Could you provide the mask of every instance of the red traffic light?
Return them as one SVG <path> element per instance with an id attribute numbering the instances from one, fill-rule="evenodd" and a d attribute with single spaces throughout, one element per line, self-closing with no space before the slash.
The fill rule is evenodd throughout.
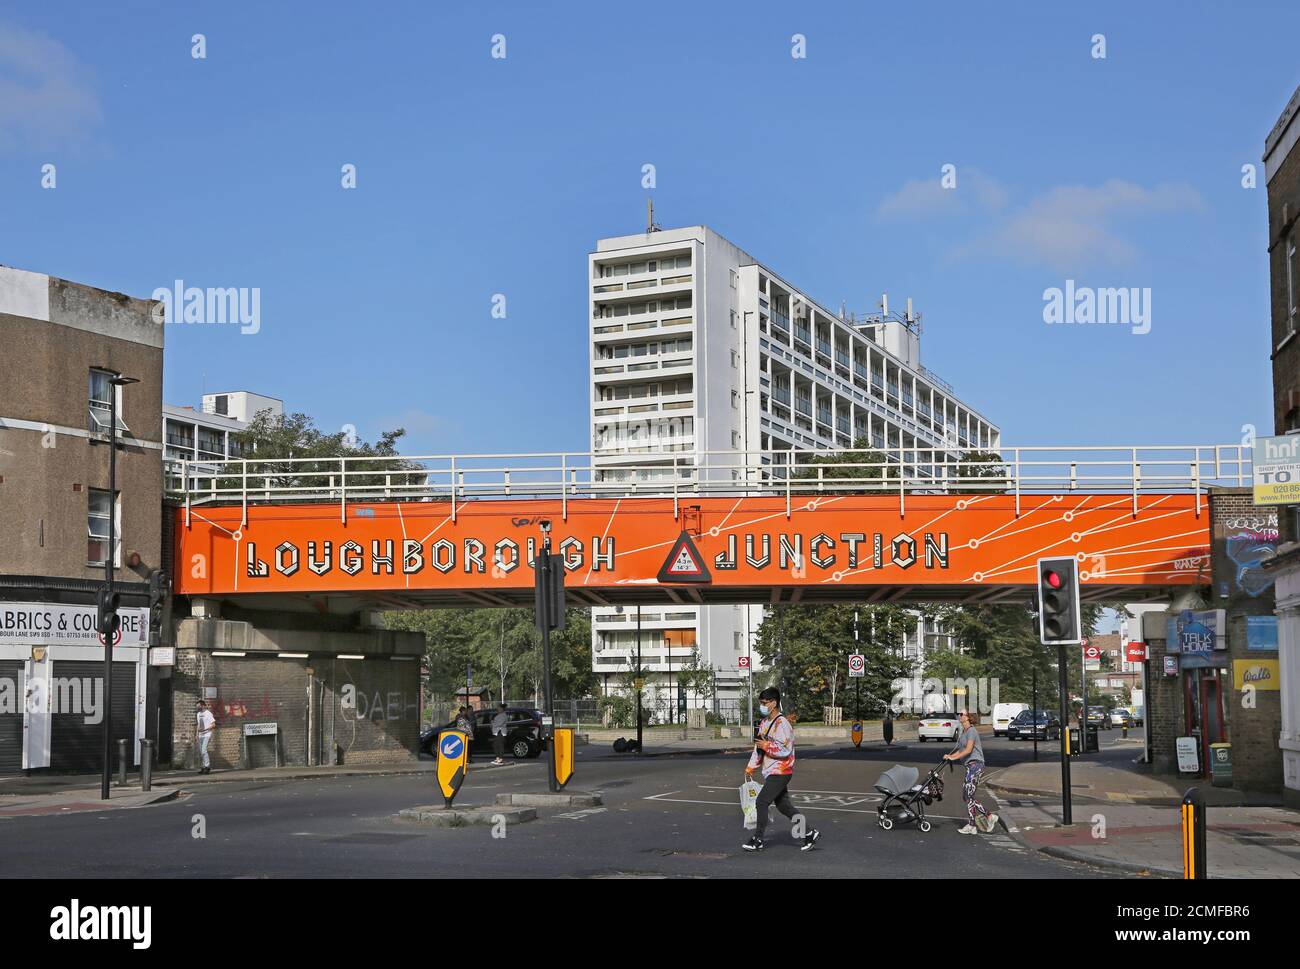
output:
<path id="1" fill-rule="evenodd" d="M 1054 589 L 1059 589 L 1062 585 L 1062 579 L 1059 573 L 1049 569 L 1043 573 L 1043 579 L 1044 583 Z"/>

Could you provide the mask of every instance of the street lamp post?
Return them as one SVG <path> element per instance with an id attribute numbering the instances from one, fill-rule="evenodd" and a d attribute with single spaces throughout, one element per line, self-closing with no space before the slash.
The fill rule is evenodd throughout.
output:
<path id="1" fill-rule="evenodd" d="M 641 644 L 641 606 L 637 604 L 637 624 L 636 641 L 637 649 L 636 678 L 634 682 L 636 689 L 636 723 L 637 731 L 636 752 L 638 756 L 642 753 L 643 731 L 642 705 L 643 701 L 642 695 L 643 675 Z"/>
<path id="2" fill-rule="evenodd" d="M 105 566 L 105 585 L 107 598 L 111 601 L 114 591 L 114 572 L 117 537 L 116 522 L 118 504 L 116 478 L 117 426 L 117 406 L 118 388 L 138 382 L 136 378 L 124 377 L 119 374 L 110 379 L 110 412 L 109 503 L 108 545 Z M 103 760 L 101 780 L 101 799 L 106 800 L 110 797 L 112 738 L 112 679 L 113 641 L 116 630 L 100 630 L 104 643 L 104 688 L 103 692 L 104 720 L 102 747 Z"/>

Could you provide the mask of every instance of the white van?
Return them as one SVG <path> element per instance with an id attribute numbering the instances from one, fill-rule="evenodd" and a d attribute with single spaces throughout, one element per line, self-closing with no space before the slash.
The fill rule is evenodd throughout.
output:
<path id="1" fill-rule="evenodd" d="M 993 714 L 993 732 L 995 737 L 1006 736 L 1008 727 L 1013 719 L 1020 713 L 1029 709 L 1029 705 L 1024 703 L 1000 703 L 994 705 Z"/>

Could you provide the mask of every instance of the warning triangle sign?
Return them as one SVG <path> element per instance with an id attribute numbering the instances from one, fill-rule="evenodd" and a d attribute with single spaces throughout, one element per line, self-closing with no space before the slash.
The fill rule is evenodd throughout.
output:
<path id="1" fill-rule="evenodd" d="M 662 583 L 711 583 L 711 575 L 702 556 L 687 531 L 683 530 L 668 555 L 658 575 L 658 581 Z"/>

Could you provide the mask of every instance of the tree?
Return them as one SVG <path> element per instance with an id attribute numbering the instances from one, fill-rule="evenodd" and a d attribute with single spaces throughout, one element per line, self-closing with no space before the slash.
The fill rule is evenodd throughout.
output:
<path id="1" fill-rule="evenodd" d="M 882 711 L 892 694 L 892 682 L 910 674 L 910 662 L 901 656 L 902 636 L 916 620 L 900 607 L 845 603 L 829 605 L 778 606 L 760 623 L 756 639 L 756 650 L 770 671 L 768 675 L 781 691 L 783 708 L 807 719 L 820 718 L 823 706 L 834 706 L 848 680 L 847 657 L 856 650 L 865 656 L 865 672 L 860 682 L 867 709 Z M 858 612 L 858 640 L 854 640 L 854 612 Z"/>
<path id="2" fill-rule="evenodd" d="M 504 701 L 530 696 L 540 707 L 542 690 L 541 642 L 530 609 L 442 609 L 386 612 L 386 627 L 423 632 L 426 637 L 426 666 L 429 671 L 429 690 L 435 694 L 450 695 L 465 685 L 466 668 L 491 673 Z M 590 661 L 590 615 L 587 609 L 571 608 L 567 610 L 565 628 L 551 634 L 552 683 L 553 697 L 566 700 L 588 697 L 597 683 Z"/>
<path id="3" fill-rule="evenodd" d="M 702 663 L 699 648 L 695 647 L 690 658 L 681 668 L 678 674 L 678 681 L 686 691 L 695 693 L 697 701 L 702 701 L 707 707 L 716 692 L 716 671 L 713 665 Z"/>
<path id="4" fill-rule="evenodd" d="M 957 481 L 951 489 L 961 493 L 982 492 L 1004 492 L 1011 483 L 1010 473 L 1000 453 L 995 452 L 972 450 L 963 453 L 951 469 Z M 990 479 L 988 484 L 982 483 L 983 479 Z"/>
<path id="5" fill-rule="evenodd" d="M 234 439 L 243 454 L 256 463 L 247 482 L 248 488 L 300 488 L 318 490 L 340 486 L 343 482 L 339 458 L 372 458 L 349 468 L 346 483 L 349 490 L 368 488 L 399 488 L 394 496 L 400 497 L 402 488 L 412 488 L 426 483 L 427 473 L 397 455 L 396 445 L 406 432 L 402 428 L 381 432 L 380 438 L 371 445 L 346 430 L 327 435 L 316 428 L 312 419 L 304 413 L 279 414 L 262 409 Z M 243 477 L 235 477 L 237 466 L 226 464 L 220 484 L 222 488 L 242 488 Z M 393 475 L 396 470 L 410 473 Z"/>
<path id="6" fill-rule="evenodd" d="M 804 458 L 790 474 L 798 491 L 833 495 L 850 494 L 879 489 L 879 483 L 886 477 L 888 455 L 871 449 L 864 438 L 858 438 L 849 451 L 815 453 L 805 457 L 806 452 L 796 454 L 795 459 Z M 831 482 L 831 487 L 821 487 L 819 482 Z"/>
<path id="7" fill-rule="evenodd" d="M 940 610 L 942 621 L 966 653 L 983 664 L 979 675 L 997 683 L 997 695 L 1001 701 L 1031 702 L 1034 671 L 1038 673 L 1040 704 L 1049 689 L 1054 695 L 1053 663 L 1056 651 L 1039 643 L 1035 613 L 1020 605 L 977 605 L 948 606 Z M 994 695 L 991 681 L 987 696 Z"/>

